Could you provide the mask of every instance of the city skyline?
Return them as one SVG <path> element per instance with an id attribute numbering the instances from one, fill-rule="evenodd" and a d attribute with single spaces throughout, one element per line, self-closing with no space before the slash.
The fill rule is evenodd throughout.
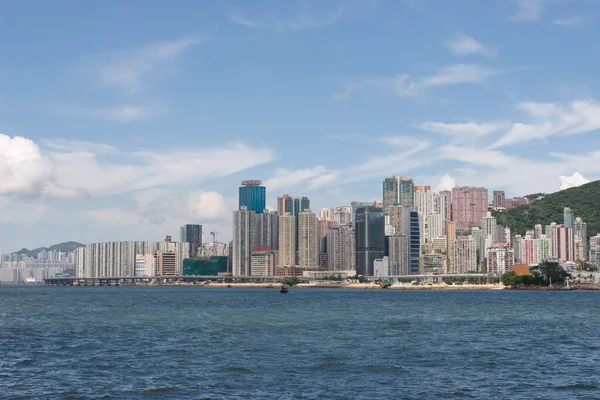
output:
<path id="1" fill-rule="evenodd" d="M 600 3 L 581 1 L 500 1 L 415 2 L 261 1 L 250 6 L 235 0 L 227 4 L 181 1 L 179 8 L 133 1 L 131 8 L 107 0 L 101 13 L 89 3 L 74 8 L 67 2 L 25 4 L 19 1 L 1 6 L 11 23 L 1 26 L 0 45 L 3 50 L 0 104 L 0 248 L 4 253 L 72 240 L 88 243 L 115 240 L 158 240 L 168 234 L 179 238 L 179 225 L 202 224 L 206 232 L 221 232 L 221 240 L 230 240 L 232 212 L 238 205 L 238 182 L 251 177 L 261 178 L 267 190 L 266 208 L 277 211 L 276 195 L 309 196 L 312 211 L 357 201 L 382 200 L 381 180 L 391 175 L 412 177 L 416 185 L 449 190 L 455 186 L 472 186 L 505 191 L 508 198 L 539 192 L 552 192 L 600 178 L 600 163 L 594 137 L 600 124 L 599 84 L 594 77 L 600 61 L 579 48 L 594 48 L 597 25 L 589 16 L 600 13 Z M 144 20 L 143 24 L 110 27 L 113 20 Z"/>

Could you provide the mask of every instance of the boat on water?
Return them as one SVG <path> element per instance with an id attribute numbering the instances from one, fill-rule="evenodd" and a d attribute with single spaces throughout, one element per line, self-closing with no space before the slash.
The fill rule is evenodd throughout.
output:
<path id="1" fill-rule="evenodd" d="M 288 293 L 289 289 L 288 290 L 287 285 L 286 287 L 285 285 L 281 287 L 280 293 Z"/>
<path id="2" fill-rule="evenodd" d="M 36 284 L 36 279 L 33 277 L 27 277 L 25 281 L 27 285 L 28 284 Z"/>

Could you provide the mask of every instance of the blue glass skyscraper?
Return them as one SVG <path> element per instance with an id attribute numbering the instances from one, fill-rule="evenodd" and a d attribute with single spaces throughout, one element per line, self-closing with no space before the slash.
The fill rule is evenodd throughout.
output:
<path id="1" fill-rule="evenodd" d="M 239 189 L 239 209 L 245 206 L 249 211 L 253 211 L 256 213 L 263 213 L 266 207 L 266 190 L 265 186 L 262 186 L 262 182 L 258 180 L 247 180 L 242 182 L 242 185 Z"/>
<path id="2" fill-rule="evenodd" d="M 380 208 L 372 206 L 363 206 L 356 209 L 356 229 L 355 233 L 356 265 L 356 270 L 358 275 L 373 276 L 374 272 L 374 266 L 373 264 L 375 259 L 383 258 L 385 253 L 385 222 L 383 210 Z"/>

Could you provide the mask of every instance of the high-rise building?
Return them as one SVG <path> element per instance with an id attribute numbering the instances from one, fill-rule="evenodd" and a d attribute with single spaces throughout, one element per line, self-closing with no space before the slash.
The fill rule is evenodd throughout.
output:
<path id="1" fill-rule="evenodd" d="M 456 222 L 448 220 L 446 222 L 446 241 L 447 247 L 446 251 L 447 257 L 447 263 L 449 267 L 452 262 L 452 258 L 451 256 L 454 242 L 456 239 Z"/>
<path id="2" fill-rule="evenodd" d="M 574 229 L 575 219 L 573 210 L 571 208 L 565 207 L 563 211 L 564 219 L 563 224 L 568 227 L 570 227 Z"/>
<path id="3" fill-rule="evenodd" d="M 573 234 L 573 230 L 571 226 L 559 225 L 556 224 L 552 226 L 552 245 L 553 247 L 552 256 L 556 258 L 560 261 L 574 261 Z"/>
<path id="4" fill-rule="evenodd" d="M 488 189 L 479 187 L 456 187 L 452 189 L 452 221 L 455 221 L 458 229 L 464 229 L 479 225 L 487 212 L 488 206 Z"/>
<path id="5" fill-rule="evenodd" d="M 587 259 L 587 223 L 583 222 L 581 218 L 577 217 L 574 224 L 574 244 L 575 260 L 579 260 L 586 261 Z"/>
<path id="6" fill-rule="evenodd" d="M 441 214 L 444 220 L 451 220 L 451 203 L 452 195 L 450 191 L 440 191 L 435 195 L 434 200 L 434 208 L 432 212 Z"/>
<path id="7" fill-rule="evenodd" d="M 384 258 L 385 248 L 385 235 L 384 237 L 385 224 L 383 211 L 381 208 L 370 206 L 364 206 L 356 209 L 356 226 L 355 237 L 356 261 L 357 275 L 373 276 L 373 264 L 375 259 Z"/>
<path id="8" fill-rule="evenodd" d="M 407 207 L 405 210 L 405 217 L 403 221 L 404 228 L 403 231 L 407 236 L 409 241 L 410 269 L 410 274 L 419 274 L 419 262 L 421 250 L 421 238 L 420 233 L 421 229 L 419 221 L 419 214 L 416 207 Z"/>
<path id="9" fill-rule="evenodd" d="M 351 214 L 352 226 L 353 230 L 356 230 L 356 212 L 358 208 L 369 206 L 375 206 L 374 202 L 355 201 L 351 201 Z"/>
<path id="10" fill-rule="evenodd" d="M 191 224 L 187 224 L 180 227 L 180 242 L 189 243 L 190 253 L 187 257 L 193 256 L 194 258 L 197 254 L 199 246 L 200 247 L 203 245 L 202 240 L 202 225 Z"/>
<path id="11" fill-rule="evenodd" d="M 319 214 L 319 220 L 331 220 L 331 210 L 328 208 L 322 208 Z"/>
<path id="12" fill-rule="evenodd" d="M 504 208 L 505 206 L 505 193 L 506 192 L 497 190 L 493 192 L 493 207 L 496 208 Z"/>
<path id="13" fill-rule="evenodd" d="M 445 235 L 445 222 L 442 215 L 437 213 L 432 214 L 428 215 L 426 223 L 426 241 L 429 242 L 433 241 L 433 239 L 441 237 Z"/>
<path id="14" fill-rule="evenodd" d="M 399 234 L 403 233 L 404 226 L 403 222 L 405 214 L 405 207 L 401 205 L 396 205 L 388 207 L 388 213 L 387 217 L 389 221 L 389 225 L 393 227 L 395 233 Z"/>
<path id="15" fill-rule="evenodd" d="M 277 211 L 278 215 L 283 215 L 286 211 L 286 205 L 287 199 L 291 197 L 287 194 L 283 194 L 282 196 L 278 196 L 277 199 Z"/>
<path id="16" fill-rule="evenodd" d="M 410 241 L 408 237 L 401 233 L 398 233 L 389 237 L 389 251 L 390 273 L 392 275 L 407 275 L 411 274 L 410 245 Z"/>
<path id="17" fill-rule="evenodd" d="M 590 238 L 589 253 L 589 263 L 598 268 L 600 268 L 600 234 L 597 234 L 597 235 Z"/>
<path id="18" fill-rule="evenodd" d="M 256 244 L 256 234 L 255 217 L 256 213 L 243 205 L 238 211 L 234 211 L 233 216 L 233 238 L 232 259 L 233 276 L 250 276 L 251 272 L 251 253 L 252 249 Z"/>
<path id="19" fill-rule="evenodd" d="M 498 243 L 492 245 L 488 252 L 487 272 L 491 274 L 495 274 L 501 277 L 505 272 L 513 270 L 514 262 L 514 251 L 510 247 L 508 243 Z"/>
<path id="20" fill-rule="evenodd" d="M 414 192 L 414 206 L 417 208 L 418 212 L 422 213 L 425 217 L 434 212 L 434 201 L 435 197 L 437 197 L 435 193 L 430 191 L 424 192 Z"/>
<path id="21" fill-rule="evenodd" d="M 383 182 L 383 208 L 385 213 L 387 213 L 388 207 L 398 204 L 398 182 L 396 176 L 391 176 L 385 178 Z"/>
<path id="22" fill-rule="evenodd" d="M 327 235 L 327 243 L 328 269 L 335 271 L 346 271 L 355 269 L 356 264 L 355 253 L 355 234 L 351 227 L 343 225 L 344 226 L 335 226 L 330 228 Z"/>
<path id="23" fill-rule="evenodd" d="M 352 210 L 350 206 L 336 206 L 330 208 L 330 215 L 332 220 L 338 225 L 347 225 L 351 224 L 352 220 Z"/>
<path id="24" fill-rule="evenodd" d="M 285 212 L 289 213 L 295 217 L 295 249 L 296 255 L 299 250 L 299 214 L 304 211 L 310 210 L 310 200 L 306 197 L 288 197 L 285 202 Z M 299 262 L 296 258 L 295 263 Z"/>
<path id="25" fill-rule="evenodd" d="M 309 210 L 306 210 L 299 213 L 299 238 L 298 261 L 298 265 L 302 267 L 319 267 L 319 256 L 320 252 L 319 245 L 319 226 L 317 216 Z"/>
<path id="26" fill-rule="evenodd" d="M 270 251 L 278 250 L 278 216 L 277 212 L 266 210 L 260 214 L 254 214 L 254 223 L 253 227 L 256 237 L 255 241 L 253 243 L 253 247 L 261 247 L 264 252 L 268 246 Z"/>
<path id="27" fill-rule="evenodd" d="M 262 213 L 266 207 L 266 189 L 260 180 L 247 180 L 242 182 L 239 191 L 239 209 L 246 207 L 249 211 L 253 211 L 256 213 Z"/>
<path id="28" fill-rule="evenodd" d="M 543 235 L 539 238 L 534 238 L 529 236 L 523 237 L 516 235 L 513 244 L 515 262 L 531 265 L 532 264 L 538 264 L 552 257 L 552 242 L 550 238 Z"/>
<path id="29" fill-rule="evenodd" d="M 273 251 L 269 251 L 265 249 L 264 251 L 253 251 L 251 254 L 251 268 L 252 276 L 275 276 L 275 254 Z"/>
<path id="30" fill-rule="evenodd" d="M 398 177 L 398 204 L 403 205 L 407 207 L 414 207 L 414 182 L 413 178 L 407 177 Z"/>
<path id="31" fill-rule="evenodd" d="M 285 213 L 278 216 L 278 228 L 279 234 L 278 241 L 279 239 L 278 248 L 278 266 L 295 266 L 296 250 L 295 246 L 296 240 L 296 233 L 295 229 L 296 225 L 296 217 L 289 213 Z"/>
<path id="32" fill-rule="evenodd" d="M 498 240 L 497 231 L 496 226 L 497 228 L 497 223 L 496 218 L 491 215 L 491 212 L 487 212 L 485 216 L 482 219 L 481 224 L 482 232 L 482 236 L 485 240 L 485 238 L 492 237 L 492 242 L 497 244 Z"/>
<path id="33" fill-rule="evenodd" d="M 475 240 L 470 236 L 461 236 L 455 240 L 452 246 L 451 259 L 453 260 L 449 263 L 448 270 L 448 274 L 462 274 L 477 270 L 476 249 Z"/>
<path id="34" fill-rule="evenodd" d="M 430 186 L 421 185 L 417 185 L 419 186 L 415 186 L 414 189 L 415 193 L 420 192 L 428 192 L 432 189 L 431 188 Z"/>
<path id="35" fill-rule="evenodd" d="M 156 276 L 155 261 L 154 254 L 137 254 L 135 260 L 135 277 Z"/>

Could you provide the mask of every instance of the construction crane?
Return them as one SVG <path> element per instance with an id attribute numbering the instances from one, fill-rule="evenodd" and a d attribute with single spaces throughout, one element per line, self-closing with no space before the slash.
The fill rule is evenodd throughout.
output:
<path id="1" fill-rule="evenodd" d="M 211 232 L 210 231 L 210 235 L 212 235 L 213 239 L 213 244 L 216 243 L 216 239 L 217 235 L 221 234 L 215 230 Z"/>

